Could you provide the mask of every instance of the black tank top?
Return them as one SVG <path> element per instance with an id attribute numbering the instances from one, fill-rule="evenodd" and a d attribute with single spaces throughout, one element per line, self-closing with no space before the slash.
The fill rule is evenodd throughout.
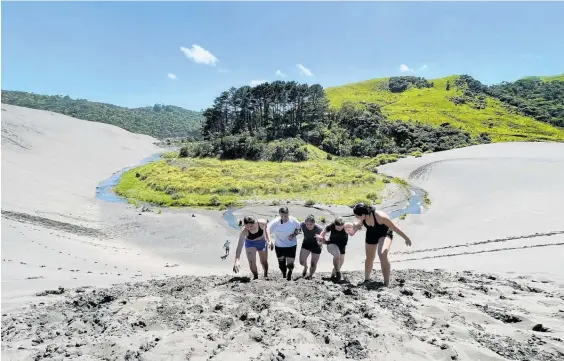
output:
<path id="1" fill-rule="evenodd" d="M 347 245 L 348 241 L 348 234 L 345 230 L 344 228 L 340 231 L 336 230 L 335 227 L 334 223 L 332 223 L 326 227 L 326 232 L 330 232 L 330 234 L 329 239 L 327 243 L 329 244 L 333 243 L 339 245 Z"/>
<path id="2" fill-rule="evenodd" d="M 255 240 L 262 237 L 264 233 L 263 229 L 262 229 L 259 224 L 259 230 L 255 233 L 254 234 L 249 231 L 248 230 L 248 234 L 246 238 L 249 240 Z"/>
<path id="3" fill-rule="evenodd" d="M 379 224 L 376 218 L 375 210 L 372 207 L 371 213 L 374 218 L 375 223 L 373 227 L 368 225 L 364 219 L 363 224 L 366 228 L 366 241 L 370 240 L 377 241 L 381 238 L 387 236 L 392 232 L 388 229 L 390 228 L 384 224 Z"/>

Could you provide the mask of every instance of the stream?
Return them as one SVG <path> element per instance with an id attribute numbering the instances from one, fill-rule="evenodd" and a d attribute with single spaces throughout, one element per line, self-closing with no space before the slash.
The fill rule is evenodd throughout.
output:
<path id="1" fill-rule="evenodd" d="M 127 203 L 126 199 L 116 194 L 113 189 L 119 182 L 123 173 L 133 168 L 150 163 L 156 161 L 160 160 L 161 153 L 158 153 L 141 160 L 139 164 L 128 167 L 116 172 L 109 178 L 100 182 L 96 188 L 96 198 L 107 202 L 114 203 Z"/>
<path id="2" fill-rule="evenodd" d="M 396 219 L 404 215 L 409 214 L 421 214 L 421 202 L 423 201 L 424 193 L 421 189 L 414 187 L 410 186 L 408 189 L 412 192 L 411 196 L 408 198 L 406 207 L 389 212 L 390 219 Z M 223 214 L 223 218 L 227 223 L 231 227 L 238 230 L 240 229 L 239 220 L 234 214 L 239 208 L 228 208 Z"/>
<path id="3" fill-rule="evenodd" d="M 113 189 L 119 182 L 124 172 L 136 167 L 160 160 L 161 153 L 157 153 L 141 160 L 139 164 L 128 167 L 116 172 L 109 178 L 100 182 L 96 188 L 96 198 L 111 203 L 127 203 L 126 199 L 116 194 Z M 421 202 L 423 201 L 424 193 L 420 188 L 410 186 L 409 189 L 412 193 L 407 202 L 407 206 L 403 208 L 391 211 L 389 214 L 391 219 L 396 219 L 406 214 L 421 214 Z M 239 219 L 233 214 L 239 208 L 228 208 L 222 215 L 223 220 L 232 228 L 239 230 Z"/>

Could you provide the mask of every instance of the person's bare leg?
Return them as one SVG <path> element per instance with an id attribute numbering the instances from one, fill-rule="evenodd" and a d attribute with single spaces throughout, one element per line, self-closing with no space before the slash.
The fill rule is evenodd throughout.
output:
<path id="1" fill-rule="evenodd" d="M 287 264 L 286 262 L 288 272 L 287 275 L 287 280 L 291 280 L 292 273 L 294 268 L 294 264 L 295 258 L 291 258 L 287 257 L 286 260 Z"/>
<path id="2" fill-rule="evenodd" d="M 268 250 L 264 250 L 266 251 L 258 251 L 259 257 L 260 262 L 263 269 L 265 279 L 266 278 L 268 277 Z"/>
<path id="3" fill-rule="evenodd" d="M 379 256 L 385 287 L 389 286 L 390 277 L 391 269 L 391 265 L 388 258 L 388 254 L 392 241 L 389 237 L 381 237 L 378 243 L 378 258 Z"/>
<path id="4" fill-rule="evenodd" d="M 365 281 L 369 281 L 370 280 L 370 276 L 372 271 L 377 249 L 377 244 L 371 245 L 373 244 L 366 244 L 365 242 L 365 251 L 366 255 L 365 264 Z"/>
<path id="5" fill-rule="evenodd" d="M 308 269 L 307 264 L 307 258 L 309 257 L 310 251 L 303 249 L 301 249 L 300 255 L 299 259 L 300 265 L 304 267 L 303 269 L 302 276 L 305 277 L 306 277 Z"/>
<path id="6" fill-rule="evenodd" d="M 257 252 L 256 248 L 251 247 L 246 249 L 246 253 L 249 264 L 250 269 L 253 275 L 254 279 L 258 279 L 258 273 L 256 261 L 256 252 Z"/>
<path id="7" fill-rule="evenodd" d="M 338 246 L 334 244 L 328 244 L 327 247 L 328 252 L 333 256 L 333 262 L 334 268 L 332 274 L 332 276 L 336 276 L 340 271 L 340 266 L 341 262 L 340 257 L 341 255 Z"/>
<path id="8" fill-rule="evenodd" d="M 320 255 L 321 254 L 314 254 L 312 253 L 311 257 L 310 270 L 309 274 L 309 278 L 312 278 L 316 270 L 318 261 L 319 261 Z"/>

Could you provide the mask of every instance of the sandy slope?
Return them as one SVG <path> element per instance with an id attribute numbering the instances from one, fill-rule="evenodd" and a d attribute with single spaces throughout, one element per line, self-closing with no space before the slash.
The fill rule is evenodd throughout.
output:
<path id="1" fill-rule="evenodd" d="M 168 268 L 164 265 L 175 263 L 130 243 L 110 229 L 119 225 L 121 230 L 128 230 L 123 224 L 131 223 L 139 217 L 137 211 L 112 208 L 94 198 L 97 184 L 122 168 L 137 164 L 141 159 L 163 150 L 152 144 L 156 139 L 143 135 L 133 134 L 115 126 L 76 119 L 58 114 L 2 104 L 2 309 L 19 305 L 36 292 L 49 288 L 85 285 L 108 285 L 128 279 L 143 279 L 187 272 L 185 267 Z"/>
<path id="2" fill-rule="evenodd" d="M 471 269 L 494 272 L 512 272 L 544 275 L 564 279 L 564 244 L 564 150 L 564 144 L 532 143 L 506 143 L 484 145 L 425 155 L 420 158 L 410 158 L 380 167 L 380 172 L 403 178 L 429 192 L 431 206 L 428 212 L 418 216 L 409 216 L 402 223 L 413 239 L 413 250 L 436 249 L 432 251 L 394 256 L 395 267 L 416 267 L 456 269 Z M 410 258 L 423 258 L 423 260 L 399 262 Z M 395 251 L 405 251 L 395 243 Z M 471 254 L 460 256 L 453 255 L 465 252 Z M 504 248 L 513 250 L 494 252 Z M 429 259 L 436 256 L 448 256 L 439 258 Z"/>
<path id="3" fill-rule="evenodd" d="M 9 314 L 2 317 L 2 357 L 11 360 L 36 359 L 57 360 L 65 357 L 83 360 L 246 360 L 418 360 L 485 360 L 558 361 L 564 357 L 564 293 L 561 285 L 529 279 L 510 280 L 485 274 L 413 271 L 396 271 L 394 283 L 400 286 L 383 290 L 377 282 L 360 285 L 361 273 L 349 273 L 341 284 L 321 280 L 288 282 L 281 279 L 251 281 L 247 278 L 215 277 L 184 277 L 138 284 L 124 284 L 108 289 L 83 289 L 63 291 L 63 299 L 56 303 L 37 304 L 22 314 Z"/>

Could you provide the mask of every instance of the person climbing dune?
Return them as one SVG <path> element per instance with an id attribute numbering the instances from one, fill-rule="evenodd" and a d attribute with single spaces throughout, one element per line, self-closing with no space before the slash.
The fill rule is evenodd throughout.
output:
<path id="1" fill-rule="evenodd" d="M 266 230 L 267 224 L 264 219 L 260 219 L 256 220 L 253 216 L 248 216 L 243 219 L 244 227 L 240 234 L 239 240 L 236 252 L 233 268 L 233 273 L 239 273 L 240 269 L 240 264 L 239 259 L 244 245 L 250 269 L 253 275 L 253 279 L 258 279 L 258 272 L 256 258 L 256 254 L 258 253 L 260 262 L 262 266 L 265 278 L 268 278 L 268 247 L 270 242 L 266 237 Z"/>
<path id="2" fill-rule="evenodd" d="M 389 286 L 391 269 L 391 265 L 388 258 L 388 254 L 393 240 L 393 232 L 397 233 L 404 239 L 407 246 L 411 246 L 412 243 L 410 239 L 390 218 L 385 212 L 376 210 L 374 206 L 369 206 L 363 203 L 358 203 L 353 208 L 353 212 L 358 221 L 353 224 L 353 227 L 348 229 L 348 233 L 352 236 L 363 227 L 366 227 L 365 248 L 366 255 L 365 266 L 365 282 L 369 282 L 376 253 L 377 252 L 380 262 L 385 286 Z"/>
<path id="3" fill-rule="evenodd" d="M 318 242 L 315 236 L 320 234 L 323 230 L 322 227 L 316 224 L 314 215 L 309 215 L 300 225 L 304 237 L 303 238 L 299 261 L 304 268 L 302 274 L 304 278 L 311 279 L 315 273 L 322 249 L 322 247 Z M 308 273 L 307 260 L 311 253 L 311 258 L 309 270 L 309 276 Z"/>
<path id="4" fill-rule="evenodd" d="M 331 223 L 325 227 L 321 234 L 315 236 L 320 244 L 327 244 L 327 250 L 333 257 L 333 263 L 332 280 L 340 281 L 342 276 L 341 273 L 342 266 L 344 262 L 347 244 L 348 244 L 349 233 L 344 229 L 346 228 L 352 231 L 353 225 L 352 223 L 345 223 L 341 217 L 338 217 Z M 326 238 L 326 233 L 330 233 L 328 241 Z"/>
<path id="5" fill-rule="evenodd" d="M 297 248 L 297 241 L 296 237 L 301 231 L 300 222 L 294 217 L 290 215 L 287 207 L 281 207 L 279 210 L 279 215 L 269 222 L 267 228 L 267 239 L 271 242 L 273 234 L 275 241 L 275 250 L 278 261 L 279 267 L 283 275 L 287 280 L 291 280 Z"/>

